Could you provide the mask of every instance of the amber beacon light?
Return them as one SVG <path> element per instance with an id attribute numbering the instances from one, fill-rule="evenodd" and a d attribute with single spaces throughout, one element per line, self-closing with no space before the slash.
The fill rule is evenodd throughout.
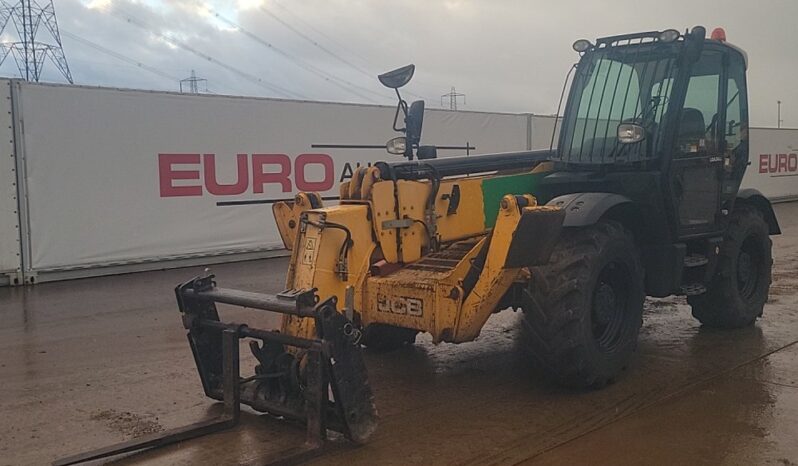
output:
<path id="1" fill-rule="evenodd" d="M 727 41 L 726 37 L 726 33 L 724 29 L 719 27 L 713 30 L 711 34 L 711 40 L 715 40 L 723 42 Z"/>

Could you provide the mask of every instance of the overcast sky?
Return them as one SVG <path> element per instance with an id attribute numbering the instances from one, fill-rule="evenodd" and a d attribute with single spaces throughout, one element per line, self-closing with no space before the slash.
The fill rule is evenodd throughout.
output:
<path id="1" fill-rule="evenodd" d="M 441 96 L 454 86 L 467 97 L 463 109 L 550 114 L 555 113 L 564 76 L 577 57 L 570 47 L 574 40 L 643 30 L 684 29 L 699 24 L 710 30 L 720 25 L 726 29 L 729 41 L 749 52 L 749 87 L 752 125 L 776 126 L 776 101 L 781 99 L 783 126 L 798 127 L 798 25 L 798 0 L 726 0 L 721 2 L 692 0 L 589 1 L 585 0 L 390 0 L 55 0 L 66 55 L 76 84 L 83 84 L 177 91 L 179 78 L 188 77 L 192 69 L 207 81 L 207 88 L 214 93 L 392 104 L 394 96 L 374 79 L 377 73 L 412 62 L 417 66 L 416 75 L 406 91 L 425 98 L 430 106 L 441 106 Z M 52 64 L 45 65 L 44 79 L 62 81 Z M 7 61 L 0 70 L 5 75 L 17 74 L 14 64 Z M 116 56 L 88 45 L 86 40 L 113 52 Z"/>

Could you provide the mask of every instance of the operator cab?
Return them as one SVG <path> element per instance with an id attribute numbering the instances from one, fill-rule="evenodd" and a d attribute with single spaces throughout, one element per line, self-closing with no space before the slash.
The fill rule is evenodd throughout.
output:
<path id="1" fill-rule="evenodd" d="M 558 172 L 657 172 L 664 206 L 675 220 L 676 237 L 714 233 L 723 228 L 724 217 L 730 211 L 748 160 L 747 122 L 746 59 L 744 52 L 728 44 L 722 29 L 716 29 L 709 40 L 705 40 L 706 30 L 700 26 L 684 34 L 671 30 L 624 35 L 598 39 L 595 45 L 586 40 L 575 41 L 574 48 L 580 55 L 561 126 L 558 147 L 553 156 Z"/>

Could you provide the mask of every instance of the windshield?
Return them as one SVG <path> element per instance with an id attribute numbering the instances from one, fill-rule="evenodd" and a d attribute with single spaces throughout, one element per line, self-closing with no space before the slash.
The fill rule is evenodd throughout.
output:
<path id="1" fill-rule="evenodd" d="M 677 44 L 652 44 L 604 47 L 585 55 L 579 63 L 565 114 L 558 154 L 560 160 L 578 163 L 607 163 L 635 161 L 655 156 L 661 139 L 660 123 L 669 103 L 676 71 Z M 646 130 L 646 139 L 638 144 L 622 145 L 617 143 L 617 125 L 622 122 L 632 122 L 642 125 Z"/>

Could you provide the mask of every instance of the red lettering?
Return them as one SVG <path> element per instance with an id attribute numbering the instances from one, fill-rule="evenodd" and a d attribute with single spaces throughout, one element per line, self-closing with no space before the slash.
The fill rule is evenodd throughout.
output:
<path id="1" fill-rule="evenodd" d="M 252 175 L 253 189 L 254 193 L 264 193 L 264 184 L 269 183 L 281 184 L 282 192 L 292 192 L 292 184 L 289 176 L 291 173 L 291 162 L 289 158 L 286 154 L 252 154 L 252 167 L 253 171 Z M 264 165 L 277 165 L 280 171 L 274 172 L 264 172 Z"/>
<path id="2" fill-rule="evenodd" d="M 236 195 L 244 193 L 248 187 L 248 165 L 247 154 L 237 154 L 237 181 L 232 184 L 222 184 L 218 183 L 216 172 L 215 154 L 203 154 L 204 179 L 206 188 L 209 193 L 215 195 Z"/>
<path id="3" fill-rule="evenodd" d="M 768 171 L 769 154 L 760 154 L 759 159 L 759 173 L 767 173 Z"/>
<path id="4" fill-rule="evenodd" d="M 177 170 L 173 169 L 173 165 L 180 164 L 189 164 L 196 165 L 200 163 L 200 154 L 158 154 L 158 158 L 160 189 L 160 197 L 167 197 L 190 196 L 202 196 L 202 187 L 198 185 L 194 186 L 175 186 L 173 180 L 199 180 L 199 170 Z"/>
<path id="5" fill-rule="evenodd" d="M 788 170 L 788 161 L 787 154 L 778 154 L 778 172 L 787 172 Z"/>
<path id="6" fill-rule="evenodd" d="M 301 191 L 316 191 L 321 192 L 326 191 L 332 188 L 334 184 L 334 163 L 331 157 L 326 154 L 302 154 L 297 157 L 295 161 L 295 176 L 297 189 Z M 323 178 L 319 181 L 310 181 L 306 179 L 305 169 L 309 165 L 321 165 L 324 170 Z"/>
<path id="7" fill-rule="evenodd" d="M 790 153 L 792 154 L 789 154 L 788 167 L 790 172 L 794 172 L 798 170 L 798 154 L 794 153 Z"/>
<path id="8" fill-rule="evenodd" d="M 297 156 L 292 166 L 291 158 L 285 154 L 252 154 L 251 166 L 252 172 L 250 181 L 248 154 L 236 154 L 236 179 L 220 183 L 215 154 L 192 154 L 182 153 L 176 154 L 162 153 L 158 155 L 160 197 L 202 196 L 205 191 L 213 196 L 229 196 L 245 194 L 249 189 L 254 194 L 265 193 L 267 184 L 278 184 L 283 193 L 290 193 L 295 189 L 291 177 L 293 168 L 295 173 L 297 190 L 323 192 L 332 189 L 335 183 L 335 168 L 333 159 L 327 154 L 317 153 L 308 153 Z M 772 169 L 766 155 L 760 155 L 760 171 Z M 201 170 L 205 187 L 176 180 L 200 180 Z M 792 153 L 792 159 L 782 162 L 798 168 L 798 158 Z"/>
<path id="9" fill-rule="evenodd" d="M 776 173 L 778 170 L 778 155 L 768 154 L 769 160 L 769 170 L 767 170 L 771 173 Z"/>

